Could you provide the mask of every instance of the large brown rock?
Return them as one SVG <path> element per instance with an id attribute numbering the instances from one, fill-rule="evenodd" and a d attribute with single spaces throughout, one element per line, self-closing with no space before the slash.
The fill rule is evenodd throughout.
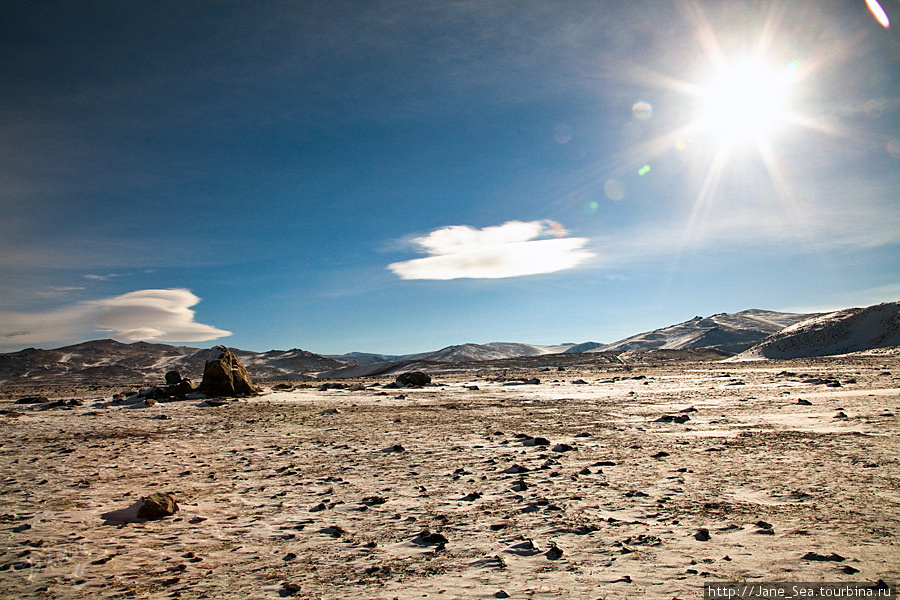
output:
<path id="1" fill-rule="evenodd" d="M 259 391 L 252 382 L 248 372 L 237 356 L 223 346 L 217 346 L 211 350 L 204 368 L 203 378 L 197 391 L 208 396 L 225 396 L 230 397 L 256 395 Z"/>
<path id="2" fill-rule="evenodd" d="M 179 509 L 173 497 L 167 493 L 154 493 L 141 499 L 136 516 L 141 519 L 159 519 L 168 516 L 174 515 Z"/>

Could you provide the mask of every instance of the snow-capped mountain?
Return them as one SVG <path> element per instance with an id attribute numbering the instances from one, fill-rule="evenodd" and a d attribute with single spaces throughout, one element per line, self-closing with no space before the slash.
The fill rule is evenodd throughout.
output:
<path id="1" fill-rule="evenodd" d="M 131 382 L 146 381 L 159 384 L 167 371 L 176 370 L 185 378 L 201 379 L 208 349 L 139 342 L 127 344 L 107 339 L 86 342 L 51 350 L 31 348 L 11 353 L 0 354 L 0 383 L 68 383 Z M 348 364 L 302 350 L 273 351 L 258 353 L 234 349 L 235 353 L 246 366 L 252 377 L 262 379 L 297 377 L 305 373 L 331 369 Z"/>
<path id="2" fill-rule="evenodd" d="M 491 360 L 562 353 L 572 345 L 537 345 L 520 343 L 494 342 L 486 344 L 470 344 L 454 345 L 432 352 L 401 356 L 399 360 L 420 360 L 442 362 L 466 362 Z"/>
<path id="3" fill-rule="evenodd" d="M 815 316 L 796 323 L 774 334 L 730 360 L 784 359 L 835 355 L 900 346 L 900 302 L 891 302 L 860 308 L 852 308 Z"/>
<path id="4" fill-rule="evenodd" d="M 770 335 L 813 315 L 807 314 L 785 313 L 753 309 L 731 314 L 721 313 L 706 317 L 697 316 L 690 320 L 674 325 L 648 332 L 638 334 L 592 350 L 596 352 L 694 348 L 711 347 L 728 352 L 736 353 L 745 350 Z"/>

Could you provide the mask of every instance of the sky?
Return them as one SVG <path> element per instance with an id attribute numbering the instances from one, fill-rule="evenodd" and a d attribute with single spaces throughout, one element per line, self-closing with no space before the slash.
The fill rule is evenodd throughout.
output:
<path id="1" fill-rule="evenodd" d="M 1 1 L 0 22 L 0 351 L 54 347 L 99 338 L 257 350 L 300 348 L 321 354 L 425 352 L 454 344 L 508 341 L 538 344 L 608 342 L 692 318 L 753 308 L 792 312 L 830 310 L 900 300 L 900 1 L 880 0 L 890 24 L 881 25 L 864 0 L 730 1 L 651 0 L 229 1 Z"/>

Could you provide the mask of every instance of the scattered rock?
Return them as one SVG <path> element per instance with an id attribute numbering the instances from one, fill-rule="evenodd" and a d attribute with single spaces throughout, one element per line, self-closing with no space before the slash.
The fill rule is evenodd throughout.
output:
<path id="1" fill-rule="evenodd" d="M 338 526 L 330 526 L 320 530 L 320 533 L 326 534 L 332 537 L 336 538 L 340 537 L 346 533 L 344 529 Z"/>
<path id="2" fill-rule="evenodd" d="M 564 443 L 560 443 L 553 447 L 552 451 L 561 453 L 570 451 L 575 450 L 575 447 Z"/>
<path id="3" fill-rule="evenodd" d="M 669 456 L 670 454 L 664 451 L 660 451 L 651 456 L 651 458 L 661 458 Z"/>
<path id="4" fill-rule="evenodd" d="M 837 413 L 834 418 L 837 419 L 845 419 L 849 417 L 842 411 L 841 411 Z"/>
<path id="5" fill-rule="evenodd" d="M 173 370 L 166 373 L 165 376 L 165 380 L 167 385 L 175 385 L 181 382 L 183 379 L 179 372 Z"/>
<path id="6" fill-rule="evenodd" d="M 541 437 L 531 437 L 527 438 L 523 441 L 523 445 L 528 446 L 546 446 L 550 445 L 550 441 L 545 438 Z"/>
<path id="7" fill-rule="evenodd" d="M 369 496 L 362 499 L 361 503 L 367 506 L 371 506 L 380 505 L 385 503 L 388 501 L 384 498 L 379 496 Z"/>
<path id="8" fill-rule="evenodd" d="M 563 556 L 563 552 L 556 544 L 551 542 L 549 550 L 544 555 L 550 560 L 557 560 Z"/>
<path id="9" fill-rule="evenodd" d="M 417 545 L 438 545 L 442 546 L 448 543 L 448 539 L 443 535 L 439 533 L 433 533 L 428 530 L 423 530 L 413 539 L 413 543 Z"/>
<path id="10" fill-rule="evenodd" d="M 299 584 L 291 583 L 283 583 L 280 591 L 279 592 L 279 597 L 285 597 L 297 595 L 301 591 L 301 587 Z"/>
<path id="11" fill-rule="evenodd" d="M 385 453 L 404 452 L 405 448 L 401 445 L 400 444 L 396 444 L 382 450 L 380 451 Z"/>
<path id="12" fill-rule="evenodd" d="M 813 552 L 808 552 L 804 556 L 800 557 L 805 560 L 814 561 L 824 561 L 843 562 L 845 558 L 835 553 L 828 555 L 823 555 Z"/>
<path id="13" fill-rule="evenodd" d="M 701 528 L 693 536 L 696 540 L 701 541 L 708 541 L 711 539 L 708 529 Z"/>
<path id="14" fill-rule="evenodd" d="M 529 471 L 529 469 L 520 465 L 516 464 L 502 471 L 502 472 L 508 474 L 515 474 L 524 473 Z"/>
<path id="15" fill-rule="evenodd" d="M 500 590 L 494 593 L 495 598 L 505 599 L 506 598 L 510 598 L 509 594 L 503 590 Z"/>
<path id="16" fill-rule="evenodd" d="M 811 406 L 813 404 L 809 401 L 801 398 L 797 400 L 797 405 Z"/>
<path id="17" fill-rule="evenodd" d="M 26 396 L 16 400 L 15 404 L 36 404 L 45 403 L 49 402 L 49 398 L 40 396 Z"/>

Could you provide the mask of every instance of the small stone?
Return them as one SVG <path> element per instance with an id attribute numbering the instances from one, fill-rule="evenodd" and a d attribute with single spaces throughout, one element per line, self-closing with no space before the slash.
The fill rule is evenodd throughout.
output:
<path id="1" fill-rule="evenodd" d="M 138 509 L 137 517 L 143 519 L 158 519 L 173 515 L 178 511 L 178 507 L 172 495 L 167 493 L 153 493 L 146 497 L 142 498 L 142 503 Z"/>
<path id="2" fill-rule="evenodd" d="M 701 541 L 707 541 L 711 540 L 709 531 L 705 528 L 701 528 L 693 536 L 696 540 Z"/>
<path id="3" fill-rule="evenodd" d="M 412 542 L 418 545 L 443 545 L 448 543 L 448 539 L 440 533 L 433 533 L 427 530 L 424 530 L 417 535 Z"/>
<path id="4" fill-rule="evenodd" d="M 824 561 L 843 562 L 845 558 L 835 553 L 828 555 L 823 555 L 813 552 L 808 552 L 804 556 L 800 557 L 805 560 L 814 561 Z"/>
<path id="5" fill-rule="evenodd" d="M 544 555 L 550 560 L 557 560 L 563 556 L 563 552 L 556 544 L 552 543 L 550 549 Z"/>

